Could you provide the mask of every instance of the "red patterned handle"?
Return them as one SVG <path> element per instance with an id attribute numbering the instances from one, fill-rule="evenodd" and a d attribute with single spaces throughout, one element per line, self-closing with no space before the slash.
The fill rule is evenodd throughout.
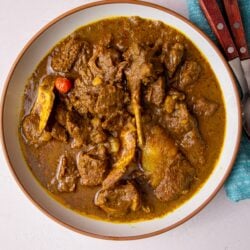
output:
<path id="1" fill-rule="evenodd" d="M 226 57 L 228 61 L 229 61 L 239 56 L 234 43 L 227 27 L 221 12 L 217 3 L 216 0 L 199 0 L 200 5 L 212 29 L 220 43 L 224 51 Z"/>
<path id="2" fill-rule="evenodd" d="M 234 39 L 239 55 L 240 59 L 249 59 L 250 55 L 249 51 L 247 47 L 247 43 L 243 25 L 237 0 L 223 0 L 228 19 L 231 27 L 231 29 Z"/>

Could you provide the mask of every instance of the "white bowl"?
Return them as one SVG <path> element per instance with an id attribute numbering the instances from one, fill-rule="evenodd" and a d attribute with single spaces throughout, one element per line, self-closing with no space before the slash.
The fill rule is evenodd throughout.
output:
<path id="1" fill-rule="evenodd" d="M 82 6 L 74 9 L 60 16 L 41 29 L 27 44 L 18 57 L 13 65 L 6 82 L 2 99 L 1 112 L 1 136 L 7 162 L 14 176 L 22 189 L 27 195 L 33 203 L 51 218 L 63 225 L 78 232 L 91 236 L 108 239 L 135 239 L 152 236 L 169 230 L 179 225 L 190 218 L 198 212 L 212 199 L 221 187 L 229 173 L 235 160 L 239 144 L 241 132 L 241 116 L 239 99 L 233 76 L 226 62 L 216 47 L 203 33 L 187 20 L 179 15 L 169 10 L 159 6 L 147 3 L 135 1 L 103 1 Z M 61 205 L 49 196 L 46 192 L 38 183 L 27 166 L 22 154 L 18 138 L 18 127 L 20 111 L 22 104 L 22 98 L 26 81 L 31 74 L 38 63 L 56 43 L 79 27 L 100 19 L 112 16 L 134 16 L 134 15 L 161 21 L 181 31 L 203 52 L 211 66 L 219 81 L 225 103 L 226 111 L 226 128 L 223 148 L 216 167 L 206 183 L 193 197 L 173 212 L 164 217 L 142 222 L 126 224 L 117 224 L 96 220 L 82 216 Z"/>

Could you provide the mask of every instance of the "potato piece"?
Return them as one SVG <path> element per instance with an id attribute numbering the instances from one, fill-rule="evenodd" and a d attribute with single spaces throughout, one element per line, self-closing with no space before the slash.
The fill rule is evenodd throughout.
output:
<path id="1" fill-rule="evenodd" d="M 176 146 L 174 142 L 164 130 L 164 129 L 158 126 L 150 126 L 145 134 L 146 136 L 146 140 L 145 145 L 142 152 L 142 165 L 149 182 L 152 187 L 157 198 L 162 201 L 168 201 L 173 200 L 177 198 L 184 193 L 188 191 L 191 183 L 193 182 L 195 174 L 195 170 L 180 152 Z"/>
<path id="2" fill-rule="evenodd" d="M 145 145 L 142 151 L 142 165 L 144 170 L 146 174 L 149 178 L 152 187 L 156 187 L 164 177 L 165 169 L 169 167 L 174 161 L 178 153 L 178 150 L 173 141 L 165 132 L 162 128 L 158 126 L 150 127 L 147 132 L 146 130 L 145 137 Z"/>
<path id="3" fill-rule="evenodd" d="M 38 90 L 37 98 L 33 107 L 31 113 L 38 116 L 39 118 L 38 128 L 38 132 L 41 133 L 45 128 L 49 117 L 52 110 L 55 97 L 53 90 L 54 85 L 51 83 L 51 79 L 45 78 L 45 80 L 39 85 Z"/>
<path id="4" fill-rule="evenodd" d="M 103 79 L 101 77 L 97 76 L 93 79 L 92 83 L 94 86 L 98 86 L 102 84 L 103 83 Z"/>
<path id="5" fill-rule="evenodd" d="M 119 141 L 118 139 L 114 137 L 112 137 L 108 138 L 108 139 L 110 146 L 110 151 L 111 153 L 115 153 L 115 154 L 119 151 L 120 145 Z"/>
<path id="6" fill-rule="evenodd" d="M 51 76 L 47 76 L 43 81 L 38 88 L 36 101 L 35 102 L 30 113 L 23 119 L 22 127 L 22 131 L 24 136 L 29 143 L 38 145 L 42 143 L 51 139 L 51 136 L 49 132 L 45 130 L 49 117 L 53 107 L 55 96 L 53 92 L 54 84 L 53 78 Z"/>

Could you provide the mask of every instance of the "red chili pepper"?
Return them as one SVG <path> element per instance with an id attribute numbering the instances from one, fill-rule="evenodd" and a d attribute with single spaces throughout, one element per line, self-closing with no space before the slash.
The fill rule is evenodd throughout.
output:
<path id="1" fill-rule="evenodd" d="M 70 80 L 66 78 L 62 77 L 57 77 L 55 81 L 55 86 L 58 91 L 62 94 L 66 94 L 72 87 L 72 84 Z"/>

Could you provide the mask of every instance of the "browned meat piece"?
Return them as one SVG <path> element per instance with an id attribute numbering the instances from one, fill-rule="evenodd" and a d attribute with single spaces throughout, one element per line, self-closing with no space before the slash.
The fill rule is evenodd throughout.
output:
<path id="1" fill-rule="evenodd" d="M 184 135 L 181 139 L 179 144 L 181 149 L 184 154 L 193 165 L 196 166 L 199 164 L 203 165 L 205 162 L 205 151 L 206 149 L 205 144 L 199 132 L 197 127 L 194 127 L 194 128 L 185 134 Z"/>
<path id="2" fill-rule="evenodd" d="M 75 62 L 74 69 L 81 77 L 80 78 L 81 81 L 83 81 L 89 85 L 91 85 L 92 82 L 94 77 L 90 70 L 88 66 L 88 62 L 92 55 L 93 50 L 89 43 L 85 42 L 84 41 L 81 52 L 79 53 L 77 61 Z"/>
<path id="3" fill-rule="evenodd" d="M 97 159 L 103 160 L 103 161 L 108 159 L 107 150 L 105 146 L 103 145 L 105 144 L 98 144 L 95 146 L 90 146 L 90 147 L 87 151 L 87 153 L 91 156 L 92 156 Z"/>
<path id="4" fill-rule="evenodd" d="M 108 49 L 102 49 L 101 53 L 98 56 L 98 65 L 101 69 L 102 70 L 102 74 L 104 74 L 104 81 L 112 81 L 115 77 L 115 75 L 117 71 L 116 65 L 120 62 L 121 55 L 120 54 L 116 49 L 110 48 Z"/>
<path id="5" fill-rule="evenodd" d="M 75 191 L 76 186 L 77 182 L 77 178 L 79 177 L 79 174 L 77 170 L 74 162 L 72 159 L 68 158 L 67 159 L 65 155 L 62 155 L 59 160 L 59 163 L 57 169 L 56 175 L 54 179 L 52 180 L 51 185 L 56 184 L 57 190 L 60 192 L 71 192 Z"/>
<path id="6" fill-rule="evenodd" d="M 129 114 L 127 112 L 123 111 L 118 111 L 109 115 L 102 124 L 102 128 L 106 130 L 108 130 L 112 132 L 116 131 L 120 131 L 125 124 L 130 118 Z"/>
<path id="7" fill-rule="evenodd" d="M 96 45 L 98 46 L 94 47 L 93 55 L 90 59 L 88 63 L 89 68 L 91 72 L 94 77 L 100 77 L 105 82 L 109 82 L 111 83 L 118 80 L 121 80 L 121 75 L 123 70 L 126 65 L 126 63 L 124 63 L 120 64 L 121 60 L 121 56 L 119 51 L 113 48 L 107 48 L 102 45 Z"/>
<path id="8" fill-rule="evenodd" d="M 67 142 L 68 137 L 66 129 L 58 123 L 55 123 L 53 127 L 52 126 L 51 136 L 55 139 L 63 142 Z"/>
<path id="9" fill-rule="evenodd" d="M 98 93 L 100 89 L 99 88 L 92 85 L 85 82 L 80 79 L 76 79 L 73 90 L 69 93 L 69 97 L 70 101 L 74 108 L 78 113 L 82 115 L 87 114 L 87 112 L 94 113 L 94 109 L 97 98 Z"/>
<path id="10" fill-rule="evenodd" d="M 192 103 L 192 109 L 195 114 L 199 116 L 212 116 L 217 110 L 219 106 L 218 104 L 203 97 L 199 98 L 193 98 Z"/>
<path id="11" fill-rule="evenodd" d="M 178 87 L 179 89 L 183 90 L 188 86 L 194 84 L 195 82 L 199 77 L 201 71 L 201 67 L 200 66 L 197 62 L 193 61 L 185 61 L 184 65 L 181 68 L 179 80 Z"/>
<path id="12" fill-rule="evenodd" d="M 31 142 L 29 143 L 36 142 L 39 137 L 41 134 L 38 129 L 39 123 L 39 116 L 35 114 L 31 114 L 24 117 L 22 124 L 22 133 L 27 141 Z"/>
<path id="13" fill-rule="evenodd" d="M 124 71 L 128 64 L 126 61 L 123 61 L 119 63 L 117 67 L 117 70 L 115 78 L 115 82 L 122 82 Z"/>
<path id="14" fill-rule="evenodd" d="M 170 167 L 165 169 L 164 177 L 161 181 L 160 183 L 155 190 L 155 194 L 157 198 L 163 201 L 170 201 L 178 198 L 179 196 L 188 192 L 191 184 L 194 178 L 194 173 L 195 173 L 194 169 L 190 166 L 189 162 L 180 156 L 179 155 L 176 160 Z"/>
<path id="15" fill-rule="evenodd" d="M 104 178 L 105 170 L 106 172 L 107 161 L 94 158 L 91 156 L 87 154 L 80 152 L 77 159 L 77 167 L 79 171 L 81 178 L 81 184 L 87 186 L 93 186 L 100 185 L 102 182 Z"/>
<path id="16" fill-rule="evenodd" d="M 127 182 L 129 183 L 122 185 L 112 188 L 114 189 L 102 190 L 102 189 L 96 194 L 95 201 L 95 205 L 100 207 L 101 208 L 108 214 L 112 216 L 121 216 L 129 212 L 130 211 L 135 211 L 139 209 L 140 205 L 140 199 L 139 194 L 135 187 L 131 183 Z"/>
<path id="17" fill-rule="evenodd" d="M 148 179 L 150 184 L 153 188 L 158 199 L 162 200 L 167 201 L 177 198 L 185 191 L 189 188 L 189 185 L 193 179 L 195 171 L 188 162 L 182 155 L 176 146 L 174 141 L 170 137 L 164 130 L 164 129 L 158 126 L 146 126 L 145 129 L 145 145 L 142 151 L 142 165 L 145 174 Z"/>
<path id="18" fill-rule="evenodd" d="M 88 42 L 84 41 L 82 44 L 82 47 L 77 59 L 74 65 L 74 71 L 76 71 L 85 81 L 89 81 L 90 84 L 93 78 L 93 77 L 91 73 L 88 72 L 91 72 L 86 69 L 88 69 L 87 65 L 89 60 L 92 55 L 92 50 L 91 46 Z"/>
<path id="19" fill-rule="evenodd" d="M 50 140 L 51 139 L 51 135 L 48 131 L 44 130 L 40 133 L 38 128 L 39 124 L 39 120 L 40 118 L 34 114 L 28 114 L 23 120 L 21 130 L 24 137 L 29 143 L 34 145 L 37 147 L 41 144 Z"/>
<path id="20" fill-rule="evenodd" d="M 102 116 L 107 117 L 116 112 L 117 111 L 122 109 L 123 105 L 124 94 L 122 89 L 116 87 L 116 86 L 109 84 L 100 89 L 100 92 L 97 99 L 95 109 L 95 113 Z"/>
<path id="21" fill-rule="evenodd" d="M 125 72 L 128 81 L 128 85 L 131 95 L 131 104 L 134 116 L 135 116 L 139 147 L 143 147 L 143 137 L 141 119 L 141 99 L 140 95 L 141 89 L 141 84 L 143 83 L 146 85 L 151 82 L 156 81 L 159 77 L 163 70 L 160 57 L 156 55 L 159 50 L 161 44 L 161 40 L 158 40 L 153 48 L 149 47 L 143 47 L 136 43 L 132 43 L 128 50 L 123 54 L 124 58 L 129 62 L 129 66 Z"/>
<path id="22" fill-rule="evenodd" d="M 53 50 L 52 55 L 51 65 L 53 69 L 54 70 L 58 72 L 66 72 L 70 71 L 77 58 L 82 46 L 82 42 L 76 38 L 74 37 L 69 37 L 71 38 L 67 39 L 60 44 L 58 48 L 58 46 Z"/>
<path id="23" fill-rule="evenodd" d="M 182 93 L 174 90 L 170 90 L 168 93 L 168 94 L 164 102 L 164 109 L 167 113 L 171 113 L 175 110 L 175 106 L 177 102 L 185 100 L 185 94 Z"/>
<path id="24" fill-rule="evenodd" d="M 73 140 L 71 144 L 71 147 L 74 148 L 78 148 L 87 143 L 89 132 L 89 128 L 88 120 L 86 119 L 82 119 L 77 113 L 73 112 L 68 112 L 66 118 L 66 128 L 70 136 Z"/>
<path id="25" fill-rule="evenodd" d="M 140 95 L 141 89 L 141 82 L 148 83 L 154 74 L 153 69 L 153 65 L 150 61 L 149 53 L 150 49 L 146 50 L 140 47 L 137 43 L 133 43 L 129 48 L 124 54 L 125 59 L 131 63 L 125 73 L 128 81 L 128 85 L 131 93 L 131 103 L 134 116 L 135 114 L 137 132 L 139 145 L 141 147 L 143 144 L 143 139 L 141 121 L 141 99 Z"/>
<path id="26" fill-rule="evenodd" d="M 168 123 L 168 128 L 174 136 L 176 138 L 178 138 L 182 136 L 186 133 L 190 131 L 194 127 L 196 127 L 196 122 L 193 117 L 192 117 L 188 111 L 185 103 L 177 103 L 176 102 L 174 111 L 168 116 L 166 116 L 167 121 L 168 119 L 169 125 Z"/>
<path id="27" fill-rule="evenodd" d="M 160 122 L 163 126 L 167 128 L 173 138 L 175 138 L 182 151 L 189 161 L 195 166 L 205 163 L 205 144 L 201 136 L 197 126 L 197 122 L 193 116 L 189 112 L 186 105 L 183 101 L 179 101 L 174 104 L 174 108 L 172 112 L 166 113 L 159 117 Z M 192 136 L 192 144 L 189 138 L 189 144 L 186 142 L 189 137 L 190 133 Z"/>
<path id="28" fill-rule="evenodd" d="M 133 124 L 134 123 L 129 122 L 123 129 L 121 132 L 120 137 L 120 143 L 121 141 L 120 149 L 118 155 L 118 159 L 113 166 L 111 171 L 103 182 L 103 189 L 107 189 L 113 187 L 120 179 L 125 173 L 129 164 L 130 164 L 133 159 L 135 154 L 136 144 L 136 130 Z"/>
<path id="29" fill-rule="evenodd" d="M 151 61 L 152 59 L 152 50 L 150 47 L 146 48 L 143 48 L 136 43 L 133 43 L 129 48 L 124 54 L 124 56 L 129 63 L 130 61 L 130 64 L 125 73 L 128 80 L 128 84 L 130 85 L 130 89 L 133 89 L 133 85 L 135 88 L 135 85 L 141 82 L 147 83 L 153 80 L 157 80 L 157 77 L 154 71 L 154 66 Z"/>
<path id="30" fill-rule="evenodd" d="M 67 110 L 65 105 L 61 104 L 57 106 L 55 112 L 55 118 L 56 120 L 60 125 L 65 127 L 66 126 L 66 122 Z"/>
<path id="31" fill-rule="evenodd" d="M 96 144 L 104 142 L 107 140 L 107 136 L 102 127 L 102 123 L 100 119 L 98 117 L 94 117 L 91 121 L 92 129 L 90 133 L 90 138 L 92 142 Z"/>
<path id="32" fill-rule="evenodd" d="M 148 86 L 146 90 L 145 97 L 145 101 L 149 103 L 151 103 L 157 106 L 161 105 L 164 99 L 165 95 L 165 80 L 163 77 L 159 77 L 158 80 L 150 84 L 148 84 Z"/>
<path id="33" fill-rule="evenodd" d="M 182 60 L 184 53 L 184 45 L 180 43 L 176 43 L 171 46 L 170 45 L 166 43 L 163 47 L 164 61 L 166 69 L 167 68 L 169 77 L 172 77 L 175 72 L 177 68 L 180 64 Z"/>

